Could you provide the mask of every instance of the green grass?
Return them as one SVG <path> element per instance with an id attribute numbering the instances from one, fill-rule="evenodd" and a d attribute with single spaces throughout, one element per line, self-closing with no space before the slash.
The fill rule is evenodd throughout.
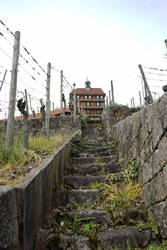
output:
<path id="1" fill-rule="evenodd" d="M 158 236 L 159 232 L 158 228 L 156 224 L 153 220 L 148 220 L 150 221 L 144 221 L 146 222 L 141 221 L 137 221 L 136 224 L 138 229 L 141 230 L 152 229 L 152 234 L 156 237 L 157 234 Z"/>
<path id="2" fill-rule="evenodd" d="M 5 145 L 5 141 L 3 140 L 0 141 L 0 185 L 14 185 L 21 181 L 28 172 L 35 167 L 41 162 L 41 157 L 51 153 L 52 151 L 57 149 L 67 138 L 66 136 L 56 135 L 58 136 L 51 137 L 48 139 L 45 137 L 38 137 L 30 138 L 29 143 L 29 150 L 25 149 L 24 146 L 23 137 L 19 137 L 15 139 L 12 147 L 8 149 Z"/>
<path id="3" fill-rule="evenodd" d="M 33 152 L 31 150 L 29 151 L 25 149 L 23 145 L 23 141 L 22 137 L 18 137 L 20 138 L 15 139 L 12 147 L 11 148 L 7 148 L 4 141 L 1 141 L 0 154 L 0 166 L 8 164 L 9 165 L 14 165 L 19 166 L 17 165 L 23 164 L 23 165 L 27 163 L 32 157 L 32 161 L 35 156 Z"/>
<path id="4" fill-rule="evenodd" d="M 63 143 L 67 138 L 67 136 L 57 135 L 55 136 L 49 138 L 49 139 L 46 137 L 42 136 L 36 137 L 32 137 L 29 141 L 29 148 L 33 150 L 42 150 L 51 151 L 56 150 L 59 146 L 63 144 Z"/>
<path id="5" fill-rule="evenodd" d="M 167 241 L 164 241 L 160 244 L 155 244 L 157 243 L 151 244 L 145 249 L 148 250 L 167 250 Z"/>

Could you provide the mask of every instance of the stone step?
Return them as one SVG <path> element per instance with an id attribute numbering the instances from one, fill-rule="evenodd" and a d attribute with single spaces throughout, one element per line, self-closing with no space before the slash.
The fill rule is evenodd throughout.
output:
<path id="1" fill-rule="evenodd" d="M 94 144 L 105 142 L 106 141 L 106 137 L 105 136 L 101 136 L 99 137 L 98 135 L 98 137 L 95 135 L 91 135 L 93 136 L 85 137 L 87 143 L 89 144 L 93 144 L 96 143 Z"/>
<path id="2" fill-rule="evenodd" d="M 84 152 L 95 153 L 104 152 L 110 150 L 116 151 L 115 150 L 112 146 L 93 146 L 91 145 L 88 147 L 83 148 L 82 152 L 83 151 Z"/>
<path id="3" fill-rule="evenodd" d="M 81 221 L 88 223 L 87 222 L 91 221 L 97 222 L 96 223 L 101 225 L 107 227 L 111 226 L 113 223 L 111 214 L 99 208 L 95 209 L 87 208 L 89 209 L 79 210 L 75 210 L 64 212 L 60 212 L 59 217 L 60 218 L 64 219 L 66 218 L 71 221 L 75 221 L 73 220 L 77 217 Z"/>
<path id="4" fill-rule="evenodd" d="M 129 227 L 125 226 L 124 227 L 124 228 L 109 230 L 104 231 L 97 234 L 97 238 L 99 242 L 98 250 L 105 249 L 105 250 L 118 249 L 122 250 L 143 248 L 147 247 L 150 242 L 151 238 L 151 233 L 152 235 L 151 229 L 150 229 L 143 231 L 139 231 L 136 227 L 132 226 Z"/>
<path id="5" fill-rule="evenodd" d="M 97 182 L 100 183 L 105 182 L 105 176 L 83 176 L 77 175 L 79 176 L 65 176 L 64 181 L 64 183 L 73 189 L 85 189 L 91 184 L 89 183 L 93 183 Z"/>
<path id="6" fill-rule="evenodd" d="M 94 149 L 96 148 L 91 148 L 82 150 L 81 154 L 80 152 L 80 157 L 91 157 L 104 156 L 108 156 L 113 155 L 115 154 L 115 150 L 112 148 L 101 148 L 100 146 L 99 150 Z"/>
<path id="7" fill-rule="evenodd" d="M 62 233 L 58 234 L 60 235 L 53 234 L 49 237 L 51 242 L 57 247 L 52 249 L 65 250 L 92 250 L 90 249 L 104 250 L 119 249 L 117 250 L 138 249 L 146 249 L 146 248 L 149 244 L 151 240 L 151 233 L 152 235 L 151 229 L 140 231 L 135 227 L 133 226 L 124 226 L 124 228 L 115 229 L 111 229 L 101 232 L 97 234 L 97 241 L 94 246 L 93 249 L 89 237 L 82 235 L 66 235 Z"/>
<path id="8" fill-rule="evenodd" d="M 116 155 L 109 155 L 111 156 L 97 157 L 87 157 L 73 158 L 74 163 L 77 163 L 78 165 L 88 163 L 98 163 L 99 161 L 104 163 L 115 162 L 118 160 L 118 156 Z"/>
<path id="9" fill-rule="evenodd" d="M 92 205 L 92 204 L 97 202 L 99 198 L 98 196 L 99 196 L 98 190 L 94 189 L 89 189 L 87 190 L 72 190 L 68 192 L 68 196 L 67 198 L 69 203 L 72 205 L 75 203 L 79 204 L 81 205 L 85 203 L 86 204 L 89 206 Z"/>
<path id="10" fill-rule="evenodd" d="M 90 153 L 89 152 L 85 153 L 80 153 L 80 157 L 82 158 L 91 157 L 95 157 L 94 153 Z"/>
<path id="11" fill-rule="evenodd" d="M 57 247 L 53 249 L 63 250 L 66 249 L 72 250 L 76 249 L 74 250 L 90 250 L 92 249 L 90 245 L 89 239 L 88 237 L 75 235 L 76 236 L 68 236 L 61 233 L 59 236 L 59 242 Z"/>
<path id="12" fill-rule="evenodd" d="M 80 166 L 75 165 L 73 168 L 73 172 L 74 176 L 75 174 L 82 175 L 86 175 L 88 174 L 96 176 L 101 175 L 113 173 L 117 173 L 121 171 L 121 168 L 119 164 L 117 163 L 110 163 L 112 164 L 107 164 L 100 166 L 99 166 L 92 164 L 87 164 Z"/>

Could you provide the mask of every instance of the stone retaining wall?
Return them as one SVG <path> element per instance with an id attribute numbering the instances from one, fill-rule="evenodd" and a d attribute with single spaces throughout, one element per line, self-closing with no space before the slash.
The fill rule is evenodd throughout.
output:
<path id="1" fill-rule="evenodd" d="M 125 167 L 130 159 L 134 158 L 139 169 L 139 180 L 143 187 L 143 196 L 145 201 L 148 208 L 153 211 L 157 223 L 164 238 L 167 238 L 167 168 L 167 93 L 155 103 L 145 108 L 121 121 L 112 127 L 109 127 L 109 133 L 111 133 L 114 138 L 115 142 L 119 155 L 120 160 Z"/>
<path id="2" fill-rule="evenodd" d="M 53 135 L 57 133 L 57 132 L 61 132 L 67 134 L 74 132 L 76 129 L 80 129 L 81 125 L 79 116 L 76 117 L 75 122 L 74 121 L 74 117 L 72 116 L 67 115 L 67 116 L 50 117 L 50 134 Z M 29 134 L 33 136 L 38 136 L 41 134 L 42 130 L 42 120 L 41 118 L 37 119 L 36 118 L 28 120 L 29 126 Z M 15 128 L 14 126 L 15 134 L 17 135 L 23 133 L 23 120 L 15 120 Z M 0 135 L 5 134 L 7 129 L 7 120 L 0 121 Z"/>
<path id="3" fill-rule="evenodd" d="M 43 226 L 45 222 L 46 216 L 54 207 L 56 201 L 55 198 L 55 193 L 56 185 L 63 181 L 64 174 L 66 166 L 68 163 L 68 159 L 70 150 L 71 140 L 68 140 L 56 151 L 46 159 L 25 178 L 23 182 L 18 185 L 14 187 L 6 186 L 0 186 L 0 250 L 33 250 L 34 242 L 38 229 Z"/>

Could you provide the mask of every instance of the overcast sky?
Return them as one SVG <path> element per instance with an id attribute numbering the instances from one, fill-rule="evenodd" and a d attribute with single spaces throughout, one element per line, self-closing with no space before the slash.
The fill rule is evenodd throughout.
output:
<path id="1" fill-rule="evenodd" d="M 145 66 L 161 68 L 167 68 L 167 60 L 165 57 L 166 49 L 164 41 L 167 37 L 166 18 L 167 0 L 161 0 L 81 0 L 5 0 L 0 3 L 1 20 L 14 31 L 19 30 L 21 33 L 21 43 L 28 48 L 34 57 L 37 58 L 39 63 L 45 68 L 48 62 L 58 69 L 62 69 L 66 77 L 70 83 L 76 82 L 77 87 L 84 87 L 87 76 L 92 83 L 92 87 L 101 87 L 107 94 L 110 87 L 110 81 L 113 80 L 115 93 L 115 99 L 117 103 L 124 104 L 130 104 L 130 98 L 135 97 L 136 104 L 139 103 L 138 93 L 141 88 L 140 71 L 139 73 L 138 64 Z M 59 72 L 52 71 L 52 99 L 58 107 L 59 105 Z M 165 83 L 161 82 L 156 82 L 156 92 L 161 93 L 161 86 Z M 0 57 L 0 65 L 4 64 Z"/>

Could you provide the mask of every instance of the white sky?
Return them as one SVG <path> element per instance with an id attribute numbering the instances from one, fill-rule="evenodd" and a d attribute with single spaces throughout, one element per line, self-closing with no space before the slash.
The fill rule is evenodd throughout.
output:
<path id="1" fill-rule="evenodd" d="M 21 43 L 25 46 L 44 69 L 48 68 L 46 63 L 51 62 L 52 66 L 63 70 L 65 76 L 70 83 L 76 82 L 77 87 L 85 87 L 85 81 L 87 76 L 92 83 L 92 87 L 101 87 L 107 95 L 110 88 L 110 81 L 113 79 L 115 95 L 115 102 L 122 104 L 130 104 L 130 99 L 134 96 L 136 104 L 139 104 L 139 91 L 141 87 L 140 73 L 138 68 L 138 64 L 154 67 L 167 69 L 167 60 L 164 55 L 166 52 L 164 41 L 167 37 L 166 24 L 166 16 L 167 2 L 164 0 L 86 0 L 35 0 L 1 0 L 0 7 L 0 12 L 1 20 L 13 31 L 19 30 L 21 33 Z M 24 75 L 19 76 L 21 80 L 30 84 L 35 90 L 26 88 L 34 97 L 41 98 L 45 91 L 43 78 L 40 79 L 41 85 L 30 81 L 29 77 Z M 52 70 L 51 93 L 51 99 L 55 102 L 55 106 L 59 106 L 59 93 L 60 77 L 58 72 Z M 150 86 L 154 85 L 159 87 L 150 89 L 161 94 L 161 88 L 164 82 L 156 82 L 150 81 Z M 0 65 L 6 67 L 11 68 L 11 63 L 8 57 L 7 64 L 0 53 Z M 6 95 L 8 91 L 4 84 L 3 92 L 0 92 L 0 100 Z M 7 37 L 7 33 L 2 25 L 0 25 L 0 31 Z M 18 84 L 18 89 L 23 90 L 27 86 L 21 85 L 21 81 Z M 1 37 L 0 44 L 0 48 L 6 48 L 3 40 Z M 13 42 L 11 36 L 8 36 L 10 41 Z M 12 51 L 7 50 L 12 57 Z M 0 75 L 0 80 L 2 80 L 2 75 Z"/>

